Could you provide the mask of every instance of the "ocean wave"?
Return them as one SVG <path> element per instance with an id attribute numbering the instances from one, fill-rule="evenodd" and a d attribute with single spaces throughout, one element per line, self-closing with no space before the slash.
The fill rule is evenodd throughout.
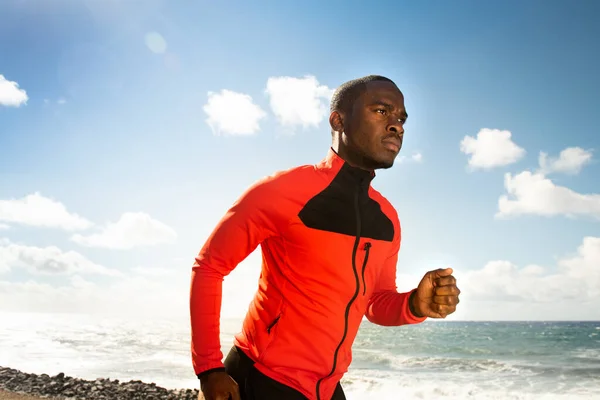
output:
<path id="1" fill-rule="evenodd" d="M 600 363 L 600 348 L 579 348 L 573 351 L 572 356 L 578 359 L 587 361 L 591 361 L 595 363 Z"/>
<path id="2" fill-rule="evenodd" d="M 431 369 L 441 369 L 454 372 L 480 372 L 484 371 L 496 373 L 503 372 L 508 372 L 518 374 L 525 373 L 529 373 L 534 366 L 526 365 L 517 365 L 510 363 L 492 359 L 458 358 L 430 357 L 414 357 L 403 360 L 399 360 L 396 365 L 402 368 L 407 368 L 414 369 L 414 367 L 419 367 Z"/>
<path id="3" fill-rule="evenodd" d="M 496 372 L 504 371 L 521 372 L 521 368 L 528 366 L 516 366 L 510 363 L 491 359 L 439 357 L 431 356 L 410 356 L 396 355 L 380 350 L 363 350 L 359 349 L 355 351 L 355 357 L 353 361 L 353 365 L 378 369 L 390 368 L 396 370 L 400 370 L 410 368 L 412 371 L 416 367 L 452 370 L 457 371 L 476 371 L 484 370 Z"/>
<path id="4" fill-rule="evenodd" d="M 381 400 L 421 400 L 425 399 L 462 400 L 466 399 L 489 400 L 588 400 L 600 397 L 600 389 L 598 385 L 583 386 L 579 385 L 564 386 L 537 384 L 531 384 L 522 380 L 509 381 L 500 377 L 488 380 L 482 379 L 470 379 L 462 375 L 444 376 L 433 374 L 422 376 L 411 374 L 396 374 L 389 372 L 360 371 L 348 375 L 342 382 L 348 400 L 376 399 Z"/>
<path id="5" fill-rule="evenodd" d="M 394 355 L 388 352 L 373 350 L 355 350 L 355 358 L 353 362 L 353 367 L 359 369 L 387 370 L 396 371 L 409 371 L 413 373 L 441 372 L 446 373 L 485 373 L 510 375 L 551 377 L 563 375 L 563 376 L 593 379 L 600 376 L 600 361 L 595 356 L 594 349 L 587 349 L 578 354 L 586 362 L 575 364 L 571 363 L 567 364 L 535 362 L 531 360 L 526 361 L 512 360 L 504 360 L 481 358 L 421 356 L 408 356 Z"/>

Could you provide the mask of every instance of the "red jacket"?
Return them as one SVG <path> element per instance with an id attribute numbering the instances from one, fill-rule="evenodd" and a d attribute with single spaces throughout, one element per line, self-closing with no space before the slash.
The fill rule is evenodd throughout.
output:
<path id="1" fill-rule="evenodd" d="M 257 291 L 250 305 L 241 330 L 235 337 L 234 343 L 256 362 L 256 368 L 266 375 L 298 390 L 309 399 L 329 399 L 351 362 L 351 347 L 364 316 L 373 323 L 388 326 L 418 323 L 426 318 L 416 318 L 409 310 L 409 296 L 413 291 L 399 294 L 396 289 L 396 266 L 401 237 L 400 225 L 396 211 L 386 199 L 369 184 L 375 174 L 349 166 L 331 149 L 326 157 L 320 164 L 297 167 L 265 178 L 250 187 L 223 217 L 197 256 L 193 267 L 190 298 L 192 337 L 192 362 L 196 374 L 223 367 L 220 345 L 220 310 L 223 279 L 260 244 L 262 252 L 262 269 Z"/>

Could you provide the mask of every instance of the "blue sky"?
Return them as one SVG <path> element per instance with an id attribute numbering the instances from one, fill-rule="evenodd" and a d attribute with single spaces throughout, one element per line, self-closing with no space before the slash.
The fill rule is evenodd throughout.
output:
<path id="1" fill-rule="evenodd" d="M 454 319 L 600 319 L 596 303 L 600 298 L 600 166 L 597 160 L 600 141 L 595 112 L 599 108 L 600 28 L 594 21 L 600 10 L 598 2 L 510 1 L 494 4 L 471 1 L 437 2 L 305 2 L 296 6 L 270 0 L 249 5 L 238 1 L 219 5 L 202 1 L 72 1 L 40 2 L 11 0 L 0 3 L 0 307 L 14 310 L 186 314 L 191 262 L 214 225 L 239 194 L 254 181 L 278 170 L 320 161 L 331 143 L 326 111 L 331 91 L 344 81 L 368 74 L 381 74 L 393 79 L 404 93 L 409 116 L 401 159 L 392 169 L 379 172 L 374 184 L 397 207 L 404 233 L 398 269 L 398 285 L 401 290 L 413 288 L 425 271 L 452 265 L 464 295 Z M 255 252 L 226 281 L 224 315 L 242 316 L 257 279 L 259 258 Z M 546 163 L 540 167 L 540 152 L 546 153 Z"/>

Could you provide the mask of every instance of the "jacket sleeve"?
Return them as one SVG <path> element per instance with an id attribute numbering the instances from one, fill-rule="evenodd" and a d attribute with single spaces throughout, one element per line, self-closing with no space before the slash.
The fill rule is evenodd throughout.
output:
<path id="1" fill-rule="evenodd" d="M 369 321 L 375 324 L 385 326 L 396 326 L 419 323 L 424 321 L 427 317 L 417 317 L 411 312 L 409 304 L 410 295 L 417 290 L 415 289 L 405 293 L 401 293 L 397 292 L 396 278 L 397 265 L 401 233 L 400 234 L 399 222 L 396 225 L 396 233 L 393 240 L 392 252 L 386 260 L 379 278 L 369 302 L 367 309 L 366 316 Z"/>
<path id="2" fill-rule="evenodd" d="M 192 363 L 195 374 L 199 377 L 206 373 L 224 368 L 222 361 L 223 357 L 220 344 L 220 317 L 222 297 L 222 283 L 225 277 L 266 239 L 277 234 L 275 226 L 272 203 L 274 197 L 273 182 L 265 179 L 251 186 L 232 206 L 221 219 L 199 252 L 192 267 L 190 292 L 191 348 Z"/>

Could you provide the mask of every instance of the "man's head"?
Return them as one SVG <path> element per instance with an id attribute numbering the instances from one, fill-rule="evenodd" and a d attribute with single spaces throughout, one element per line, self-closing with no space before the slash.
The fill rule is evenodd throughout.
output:
<path id="1" fill-rule="evenodd" d="M 349 163 L 358 167 L 370 170 L 392 167 L 402 145 L 404 130 L 403 126 L 407 118 L 403 95 L 392 80 L 378 75 L 370 75 L 365 77 L 349 81 L 338 87 L 332 98 L 330 110 L 330 125 L 332 130 L 334 150 Z"/>

